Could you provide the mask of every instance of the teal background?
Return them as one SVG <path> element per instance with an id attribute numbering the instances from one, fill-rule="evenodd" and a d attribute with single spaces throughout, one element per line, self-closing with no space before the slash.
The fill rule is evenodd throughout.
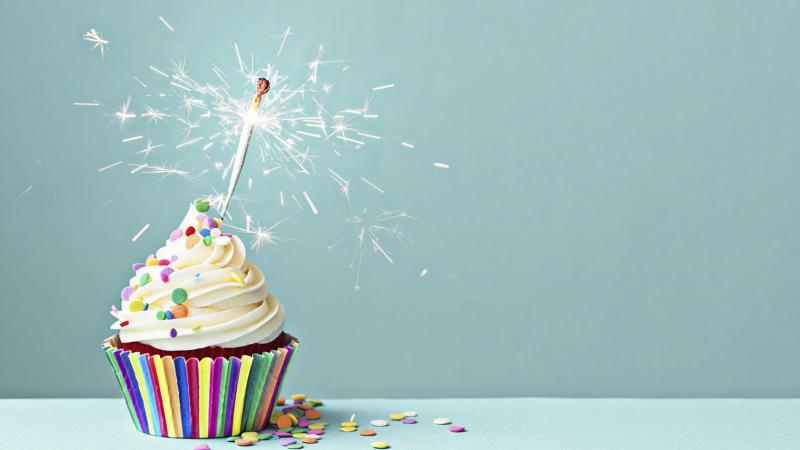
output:
<path id="1" fill-rule="evenodd" d="M 346 232 L 345 209 L 327 175 L 304 180 L 321 209 L 316 218 L 305 213 L 281 231 L 302 240 L 251 254 L 288 310 L 287 328 L 304 341 L 287 387 L 322 397 L 630 396 L 635 397 L 800 396 L 798 236 L 800 77 L 800 6 L 795 2 L 486 1 L 192 2 L 8 2 L 0 16 L 2 160 L 0 167 L 1 232 L 0 397 L 116 396 L 118 389 L 98 345 L 109 332 L 109 308 L 130 275 L 129 266 L 157 248 L 182 216 L 187 200 L 208 192 L 179 178 L 132 177 L 122 167 L 98 174 L 97 168 L 132 155 L 119 126 L 96 110 L 76 108 L 71 102 L 96 99 L 115 108 L 137 89 L 130 75 L 149 76 L 147 66 L 185 57 L 189 65 L 232 60 L 232 41 L 269 62 L 287 25 L 294 27 L 280 64 L 301 73 L 321 42 L 333 57 L 348 59 L 352 68 L 333 96 L 356 107 L 372 87 L 392 82 L 398 85 L 375 96 L 376 134 L 391 136 L 342 168 L 351 176 L 367 175 L 388 190 L 380 200 L 363 198 L 365 204 L 407 209 L 416 219 L 406 229 L 415 243 L 397 248 L 392 266 L 371 255 L 363 290 L 356 292 L 346 264 L 320 246 Z M 250 207 L 265 221 L 285 215 L 269 197 L 277 187 L 260 182 Z M 80 35 L 94 27 L 112 42 L 104 60 Z M 129 239 L 147 222 L 152 227 L 134 244 Z M 171 34 L 157 19 L 164 15 L 176 30 Z M 398 146 L 399 138 L 416 144 L 412 151 Z M 451 164 L 449 171 L 433 168 L 434 160 Z M 207 164 L 185 157 L 187 166 Z"/>

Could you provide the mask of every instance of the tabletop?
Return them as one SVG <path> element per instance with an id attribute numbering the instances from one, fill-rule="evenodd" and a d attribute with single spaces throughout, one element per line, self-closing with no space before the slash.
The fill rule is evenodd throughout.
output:
<path id="1" fill-rule="evenodd" d="M 800 449 L 800 399 L 751 399 L 685 400 L 505 398 L 501 399 L 348 399 L 326 400 L 318 409 L 330 424 L 319 443 L 305 445 L 318 450 L 354 449 L 371 449 L 374 441 L 385 441 L 394 449 L 671 449 L 773 449 Z M 122 399 L 2 399 L 0 403 L 0 449 L 159 449 L 191 450 L 204 443 L 214 450 L 240 448 L 224 439 L 173 439 L 144 435 L 135 430 Z M 391 420 L 388 427 L 379 428 L 369 425 L 371 419 L 388 419 L 389 413 L 416 411 L 418 424 L 405 424 Z M 360 430 L 369 428 L 377 432 L 376 436 L 366 437 L 354 432 L 339 432 L 339 423 L 350 419 L 353 413 Z M 462 433 L 450 432 L 447 426 L 433 424 L 433 418 L 445 417 L 467 429 Z M 283 449 L 278 440 L 259 441 L 251 448 Z"/>

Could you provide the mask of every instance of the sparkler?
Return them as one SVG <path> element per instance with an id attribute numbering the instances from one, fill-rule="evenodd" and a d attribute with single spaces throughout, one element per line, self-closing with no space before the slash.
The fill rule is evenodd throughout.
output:
<path id="1" fill-rule="evenodd" d="M 237 183 L 241 173 L 259 110 L 262 96 L 268 92 L 270 88 L 270 84 L 268 80 L 264 78 L 259 78 L 254 96 L 250 106 L 250 110 L 246 114 L 236 153 L 226 198 L 221 209 L 221 218 L 224 220 L 228 205 L 232 197 Z"/>
<path id="2" fill-rule="evenodd" d="M 346 213 L 341 216 L 350 231 L 328 247 L 332 253 L 350 260 L 349 266 L 355 274 L 355 288 L 362 288 L 361 272 L 369 253 L 391 264 L 396 259 L 389 245 L 408 240 L 398 227 L 399 221 L 411 217 L 402 211 L 383 212 L 376 215 L 362 206 L 372 194 L 381 196 L 392 188 L 368 173 L 353 173 L 345 159 L 358 157 L 359 153 L 347 150 L 395 144 L 412 150 L 415 146 L 398 137 L 380 136 L 366 128 L 380 116 L 371 109 L 372 98 L 397 87 L 394 82 L 373 83 L 364 102 L 333 107 L 328 96 L 340 80 L 324 78 L 344 73 L 350 67 L 344 59 L 323 58 L 324 46 L 315 47 L 315 59 L 287 73 L 280 72 L 274 63 L 258 66 L 254 54 L 245 54 L 240 44 L 233 43 L 233 67 L 211 63 L 206 78 L 188 72 L 186 61 L 143 63 L 142 73 L 132 74 L 130 80 L 136 90 L 115 108 L 95 99 L 76 99 L 74 107 L 95 107 L 115 119 L 120 125 L 122 146 L 130 150 L 134 160 L 97 162 L 98 172 L 141 176 L 178 177 L 207 189 L 209 204 L 220 212 L 227 226 L 251 237 L 250 247 L 257 251 L 262 247 L 297 240 L 280 235 L 278 228 L 290 219 L 336 213 L 337 207 L 321 203 L 331 197 L 318 194 L 319 183 L 309 184 L 304 177 L 328 175 L 345 202 Z M 261 163 L 259 175 L 269 178 L 275 190 L 265 197 L 287 212 L 269 224 L 261 226 L 258 215 L 250 212 L 236 189 L 248 151 L 250 155 L 249 163 Z M 288 26 L 283 33 L 275 35 L 277 57 L 286 54 L 295 29 Z M 208 177 L 215 174 L 228 181 L 227 192 L 219 192 Z M 238 89 L 241 82 L 257 87 L 252 97 L 242 97 Z M 93 42 L 101 53 L 108 42 L 98 34 Z M 247 179 L 247 191 L 254 194 L 258 176 Z M 260 103 L 268 90 L 270 95 L 266 108 L 259 113 Z M 167 33 L 174 30 L 163 18 L 159 17 Z M 179 154 L 187 159 L 187 166 L 173 159 Z M 150 160 L 156 155 L 164 160 L 159 164 Z M 291 183 L 281 184 L 281 176 Z M 173 131 L 172 139 L 164 131 Z M 330 230 L 321 230 L 330 238 Z"/>

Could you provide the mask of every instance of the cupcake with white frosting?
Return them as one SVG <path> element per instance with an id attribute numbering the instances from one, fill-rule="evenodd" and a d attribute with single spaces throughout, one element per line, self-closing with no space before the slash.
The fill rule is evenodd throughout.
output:
<path id="1" fill-rule="evenodd" d="M 267 426 L 284 374 L 298 345 L 297 340 L 283 332 L 285 312 L 283 307 L 268 290 L 263 272 L 246 258 L 246 249 L 239 237 L 221 231 L 222 220 L 210 215 L 209 203 L 204 199 L 198 199 L 190 207 L 180 226 L 172 232 L 164 245 L 142 263 L 133 264 L 134 275 L 121 293 L 121 308 L 111 308 L 116 320 L 111 328 L 119 332 L 104 342 L 104 349 L 114 370 L 137 429 L 148 434 L 172 437 L 225 437 L 262 429 Z"/>

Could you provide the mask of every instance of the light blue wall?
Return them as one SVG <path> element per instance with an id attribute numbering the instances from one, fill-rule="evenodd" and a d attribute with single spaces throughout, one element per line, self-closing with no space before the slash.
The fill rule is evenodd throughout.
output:
<path id="1" fill-rule="evenodd" d="M 129 175 L 124 165 L 98 174 L 97 168 L 118 160 L 132 161 L 132 147 L 119 141 L 128 132 L 98 110 L 75 108 L 72 102 L 96 99 L 115 108 L 130 94 L 142 101 L 131 75 L 153 78 L 147 67 L 185 58 L 191 69 L 219 61 L 232 67 L 232 41 L 268 60 L 279 42 L 273 36 L 294 27 L 279 65 L 301 77 L 318 43 L 325 43 L 331 58 L 348 58 L 351 68 L 334 89 L 333 99 L 358 105 L 373 86 L 395 82 L 397 87 L 376 94 L 372 107 L 382 116 L 372 130 L 386 138 L 339 168 L 349 177 L 367 176 L 388 191 L 382 196 L 360 189 L 353 197 L 370 207 L 405 208 L 418 219 L 405 226 L 415 243 L 395 249 L 393 266 L 370 254 L 364 274 L 365 289 L 357 293 L 343 257 L 329 254 L 321 245 L 345 233 L 346 208 L 326 173 L 296 183 L 256 177 L 258 190 L 247 194 L 251 211 L 266 223 L 284 216 L 274 197 L 278 188 L 313 192 L 321 213 L 315 217 L 305 211 L 280 230 L 301 240 L 251 254 L 288 310 L 288 329 L 304 340 L 288 386 L 322 397 L 395 396 L 800 396 L 798 255 L 800 147 L 800 6 L 795 2 L 598 1 L 212 2 L 18 2 L 6 4 L 0 19 L 0 94 L 2 235 L 0 341 L 0 396 L 115 396 L 118 391 L 97 345 L 109 332 L 109 309 L 130 274 L 129 266 L 157 248 L 182 215 L 185 202 L 208 190 L 180 179 Z M 80 36 L 90 28 L 98 28 L 112 43 L 104 60 Z M 183 164 L 195 171 L 209 163 L 187 151 Z M 152 227 L 134 244 L 129 238 L 147 222 Z M 171 34 L 157 19 L 164 15 L 176 30 Z M 450 170 L 433 168 L 434 160 L 451 164 Z M 415 143 L 413 151 L 399 146 L 400 139 Z M 226 182 L 210 177 L 220 191 Z"/>

